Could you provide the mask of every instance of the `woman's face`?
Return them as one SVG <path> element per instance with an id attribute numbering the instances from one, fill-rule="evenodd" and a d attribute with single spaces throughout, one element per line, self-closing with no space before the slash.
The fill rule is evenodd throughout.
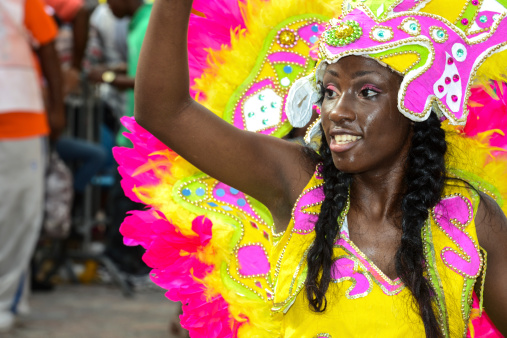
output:
<path id="1" fill-rule="evenodd" d="M 410 144 L 412 122 L 401 114 L 397 107 L 397 96 L 402 78 L 374 60 L 358 56 L 348 56 L 327 67 L 323 80 L 324 96 L 322 106 L 322 126 L 336 167 L 341 171 L 350 173 L 381 172 L 394 169 L 404 163 Z"/>

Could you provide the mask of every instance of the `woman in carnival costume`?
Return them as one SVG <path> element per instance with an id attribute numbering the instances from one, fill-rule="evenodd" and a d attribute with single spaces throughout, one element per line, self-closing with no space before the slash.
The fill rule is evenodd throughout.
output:
<path id="1" fill-rule="evenodd" d="M 173 270 L 163 266 L 162 245 L 174 247 L 179 260 L 198 260 L 190 274 L 210 285 L 227 282 L 208 272 L 220 270 L 232 280 L 243 279 L 244 293 L 222 290 L 220 296 L 230 307 L 207 307 L 200 302 L 202 317 L 207 309 L 214 331 L 207 336 L 326 337 L 351 336 L 412 337 L 497 336 L 507 333 L 507 219 L 499 206 L 504 190 L 487 182 L 477 164 L 489 166 L 497 160 L 485 157 L 492 152 L 477 141 L 465 140 L 448 125 L 464 125 L 474 114 L 468 106 L 472 81 L 482 63 L 506 49 L 507 11 L 502 1 L 467 1 L 455 7 L 438 1 L 355 1 L 343 4 L 342 15 L 327 24 L 318 43 L 318 62 L 312 74 L 295 81 L 287 95 L 285 111 L 294 128 L 308 124 L 315 104 L 321 108 L 321 115 L 308 134 L 308 140 L 320 138 L 318 151 L 262 134 L 270 118 L 247 120 L 270 109 L 264 102 L 269 96 L 272 108 L 281 103 L 275 94 L 291 78 L 283 77 L 272 93 L 261 85 L 266 78 L 263 67 L 256 74 L 255 85 L 243 89 L 232 110 L 251 108 L 240 120 L 247 132 L 225 122 L 189 96 L 186 31 L 193 2 L 189 0 L 157 0 L 140 59 L 136 89 L 136 121 L 187 161 L 221 182 L 209 188 L 200 176 L 189 182 L 168 184 L 173 191 L 164 194 L 134 187 L 135 197 L 145 201 L 159 211 L 143 218 L 151 231 L 127 226 L 124 235 L 146 246 L 153 266 L 158 268 L 154 278 L 162 278 L 172 297 L 178 292 L 185 307 L 197 300 L 168 285 L 179 283 Z M 269 208 L 274 226 L 273 233 L 263 232 L 272 245 L 272 252 L 263 253 L 261 244 L 243 242 L 256 236 L 247 234 L 261 225 L 252 220 L 263 211 L 251 201 L 254 217 L 237 216 L 241 232 L 230 241 L 235 243 L 233 251 L 216 245 L 227 232 L 227 224 L 195 218 L 191 228 L 169 228 L 166 224 L 179 222 L 174 207 L 157 202 L 157 197 L 172 195 L 173 200 L 187 200 L 198 206 L 198 197 L 212 192 L 215 202 L 207 202 L 208 209 L 220 206 L 216 202 L 224 200 L 226 186 L 232 197 L 244 192 Z M 293 47 L 292 28 L 280 28 L 276 37 L 280 46 L 268 45 L 270 62 L 283 57 L 276 48 Z M 152 147 L 166 167 L 174 166 L 180 159 L 158 144 Z M 175 244 L 152 239 L 165 236 L 175 243 L 188 237 L 203 248 L 194 252 Z M 229 254 L 237 258 L 219 267 L 209 256 L 217 257 Z M 139 141 L 145 130 L 131 123 L 131 139 Z M 232 320 L 217 326 L 212 317 L 222 318 L 224 308 Z M 247 290 L 266 299 L 263 304 L 252 302 Z M 236 200 L 240 207 L 250 200 L 245 196 Z M 163 165 L 150 166 L 155 177 Z M 231 203 L 222 205 L 222 209 L 233 214 Z M 298 59 L 292 54 L 289 62 L 296 66 Z M 506 90 L 502 83 L 495 93 Z M 159 142 L 146 138 L 145 144 Z M 203 331 L 195 330 L 197 336 L 204 336 Z M 483 303 L 491 322 L 482 310 Z"/>

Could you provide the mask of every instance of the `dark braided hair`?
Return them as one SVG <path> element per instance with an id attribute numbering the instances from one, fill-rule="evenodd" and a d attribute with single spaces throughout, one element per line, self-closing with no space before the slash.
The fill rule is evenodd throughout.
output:
<path id="1" fill-rule="evenodd" d="M 402 239 L 395 258 L 396 272 L 401 280 L 414 296 L 424 325 L 427 337 L 441 337 L 439 324 L 432 307 L 432 297 L 434 293 L 431 286 L 424 276 L 424 258 L 421 231 L 428 217 L 428 212 L 440 200 L 446 177 L 444 157 L 447 149 L 444 132 L 438 117 L 432 113 L 428 119 L 414 124 L 411 145 L 408 156 L 404 181 L 404 192 L 401 200 L 402 222 Z M 323 134 L 319 151 L 323 165 L 324 190 L 325 198 L 315 227 L 316 237 L 307 255 L 308 271 L 306 282 L 306 294 L 312 309 L 317 312 L 325 311 L 327 304 L 326 294 L 331 278 L 331 267 L 333 260 L 333 245 L 339 230 L 337 219 L 346 205 L 348 189 L 352 181 L 351 175 L 339 171 L 334 165 L 326 138 Z"/>

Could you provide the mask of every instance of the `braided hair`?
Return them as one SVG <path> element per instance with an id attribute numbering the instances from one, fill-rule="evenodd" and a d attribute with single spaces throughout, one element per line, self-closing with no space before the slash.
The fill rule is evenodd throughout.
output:
<path id="1" fill-rule="evenodd" d="M 440 199 L 445 181 L 445 165 L 444 158 L 447 148 L 444 131 L 441 127 L 441 122 L 434 113 L 426 121 L 414 123 L 413 134 L 407 160 L 403 195 L 401 201 L 402 220 L 401 224 L 402 232 L 401 244 L 397 251 L 395 258 L 396 271 L 400 279 L 411 292 L 417 304 L 425 329 L 427 337 L 441 337 L 439 325 L 432 306 L 432 297 L 434 293 L 431 286 L 424 276 L 424 257 L 421 231 L 428 217 L 429 210 L 437 204 Z M 305 284 L 306 294 L 312 309 L 317 312 L 324 312 L 327 305 L 326 292 L 331 281 L 331 268 L 333 261 L 333 245 L 339 232 L 337 219 L 346 205 L 348 190 L 352 180 L 352 175 L 341 172 L 335 167 L 327 141 L 323 133 L 321 145 L 319 151 L 323 165 L 324 191 L 325 196 L 315 228 L 316 237 L 307 255 L 308 271 Z"/>

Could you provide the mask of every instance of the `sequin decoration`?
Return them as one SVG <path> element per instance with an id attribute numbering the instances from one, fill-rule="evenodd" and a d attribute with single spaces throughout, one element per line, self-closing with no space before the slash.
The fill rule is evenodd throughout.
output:
<path id="1" fill-rule="evenodd" d="M 267 127 L 274 126 L 280 123 L 282 99 L 272 88 L 263 88 L 257 95 L 253 95 L 244 102 L 243 110 L 249 112 L 253 112 L 253 114 L 248 114 L 245 118 L 246 126 L 246 130 L 253 131 L 258 131 L 266 128 Z"/>
<path id="2" fill-rule="evenodd" d="M 454 57 L 457 61 L 462 62 L 466 60 L 467 54 L 467 50 L 465 46 L 463 44 L 459 43 L 455 43 L 452 47 L 452 52 Z"/>
<path id="3" fill-rule="evenodd" d="M 277 41 L 280 45 L 281 47 L 286 48 L 291 48 L 295 46 L 299 38 L 299 36 L 291 29 L 287 28 L 283 28 L 278 32 L 277 37 Z"/>
<path id="4" fill-rule="evenodd" d="M 357 21 L 351 20 L 340 22 L 336 25 L 326 30 L 323 34 L 325 41 L 328 45 L 335 46 L 344 46 L 350 44 L 359 39 L 362 35 L 362 29 Z"/>
<path id="5" fill-rule="evenodd" d="M 227 278 L 239 287 L 240 292 L 266 300 L 271 299 L 273 286 L 266 273 L 270 270 L 269 255 L 265 248 L 271 247 L 272 220 L 267 210 L 256 201 L 236 189 L 203 174 L 199 174 L 194 177 L 186 178 L 176 184 L 175 188 L 178 193 L 178 201 L 182 206 L 200 214 L 213 215 L 213 217 L 222 218 L 221 222 L 237 230 L 233 250 L 237 258 L 232 260 L 227 266 L 221 278 Z M 256 94 L 255 99 L 260 100 Z"/>
<path id="6" fill-rule="evenodd" d="M 394 36 L 392 28 L 391 28 L 387 26 L 373 26 L 371 30 L 369 35 L 370 37 L 373 41 L 382 42 L 386 42 L 392 40 Z"/>
<path id="7" fill-rule="evenodd" d="M 458 111 L 460 107 L 461 100 L 463 95 L 462 91 L 461 80 L 457 66 L 452 57 L 446 52 L 446 58 L 444 71 L 441 77 L 435 82 L 433 87 L 434 93 L 439 99 L 443 99 L 447 95 L 445 103 L 450 110 L 454 112 Z"/>
<path id="8" fill-rule="evenodd" d="M 290 18 L 273 27 L 268 36 L 262 50 L 258 55 L 257 63 L 249 75 L 230 97 L 223 114 L 223 119 L 240 129 L 280 137 L 289 132 L 291 128 L 284 110 L 285 101 L 290 87 L 301 77 L 305 75 L 313 65 L 312 53 L 310 49 L 324 30 L 323 19 L 318 15 L 309 15 L 305 14 Z M 317 52 L 316 49 L 313 53 L 315 58 Z"/>
<path id="9" fill-rule="evenodd" d="M 412 17 L 409 17 L 404 19 L 398 27 L 399 29 L 412 36 L 416 36 L 420 35 L 421 31 L 421 27 L 419 21 Z"/>

